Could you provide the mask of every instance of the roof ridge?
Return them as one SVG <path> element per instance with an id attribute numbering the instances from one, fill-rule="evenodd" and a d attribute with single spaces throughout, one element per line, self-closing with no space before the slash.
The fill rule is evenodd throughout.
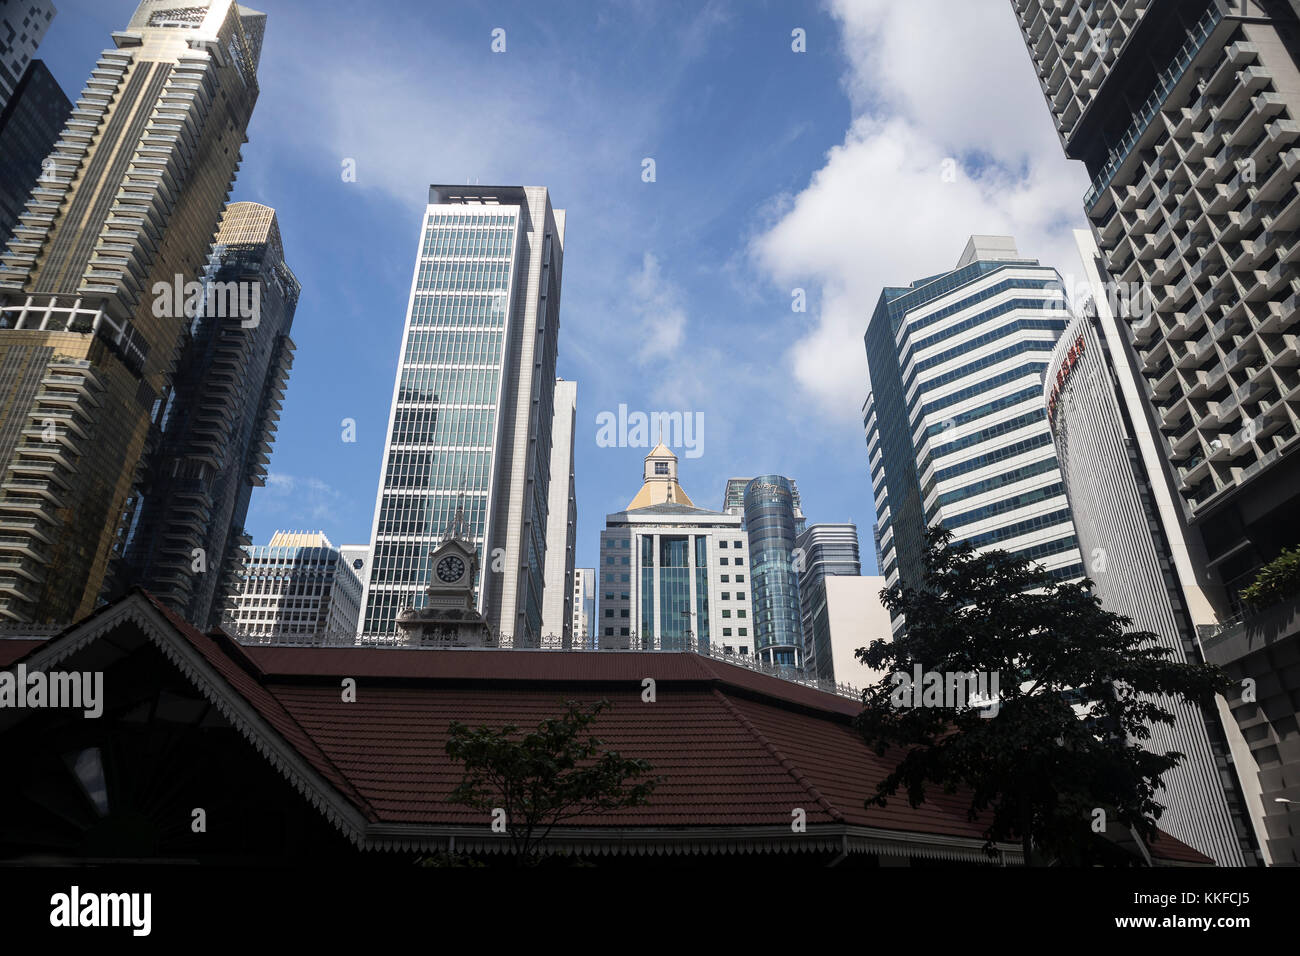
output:
<path id="1" fill-rule="evenodd" d="M 728 697 L 715 687 L 713 692 L 725 707 L 738 721 L 779 763 L 791 776 L 820 806 L 833 820 L 839 823 L 847 822 L 843 814 L 821 794 L 808 778 L 791 759 L 785 755 L 763 734 L 759 731 Z"/>

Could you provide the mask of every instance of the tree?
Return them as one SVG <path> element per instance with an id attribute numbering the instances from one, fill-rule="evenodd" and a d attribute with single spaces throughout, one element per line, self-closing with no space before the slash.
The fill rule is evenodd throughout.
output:
<path id="1" fill-rule="evenodd" d="M 1251 585 L 1241 591 L 1241 597 L 1257 609 L 1265 608 L 1294 594 L 1300 593 L 1300 547 L 1285 549 L 1272 561 L 1262 567 Z"/>
<path id="2" fill-rule="evenodd" d="M 969 819 L 986 818 L 985 851 L 997 858 L 996 842 L 1020 841 L 1027 866 L 1040 862 L 1075 864 L 1103 860 L 1113 848 L 1095 833 L 1116 823 L 1154 840 L 1163 806 L 1155 800 L 1163 774 L 1185 758 L 1180 752 L 1155 753 L 1142 748 L 1154 723 L 1171 724 L 1174 716 L 1160 705 L 1159 694 L 1207 704 L 1231 683 L 1212 665 L 1178 663 L 1150 632 L 1127 632 L 1133 621 L 1102 609 L 1090 582 L 1060 583 L 1041 567 L 1003 551 L 978 552 L 968 544 L 952 546 L 952 535 L 941 527 L 926 533 L 923 585 L 917 589 L 896 585 L 880 594 L 891 613 L 905 615 L 906 631 L 894 642 L 877 641 L 857 652 L 858 659 L 887 676 L 865 691 L 857 727 L 876 754 L 902 753 L 898 763 L 866 805 L 883 805 L 902 788 L 914 808 L 925 801 L 928 786 L 970 792 Z M 996 704 L 954 696 L 936 701 L 933 694 L 910 701 L 900 675 L 914 675 L 917 664 L 956 689 L 975 675 L 985 675 Z"/>
<path id="3" fill-rule="evenodd" d="M 607 750 L 599 738 L 584 735 L 599 713 L 611 705 L 603 699 L 586 711 L 578 701 L 568 700 L 564 717 L 542 720 L 536 731 L 514 740 L 520 728 L 510 725 L 498 730 L 481 726 L 476 730 L 452 721 L 446 751 L 452 759 L 465 764 L 465 776 L 450 796 L 451 801 L 490 813 L 505 811 L 505 826 L 518 861 L 535 862 L 544 841 L 558 823 L 578 817 L 646 803 L 660 777 L 630 783 L 648 775 L 654 768 L 644 760 L 623 758 L 619 753 Z"/>

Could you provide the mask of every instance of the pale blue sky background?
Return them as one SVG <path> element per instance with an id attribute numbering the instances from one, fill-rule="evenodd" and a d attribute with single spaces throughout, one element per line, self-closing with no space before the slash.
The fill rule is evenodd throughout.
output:
<path id="1" fill-rule="evenodd" d="M 952 268 L 970 232 L 1014 233 L 1024 253 L 1077 272 L 1068 229 L 1082 225 L 1083 172 L 1063 159 L 1006 0 L 832 0 L 826 4 L 753 0 L 447 3 L 440 0 L 265 0 L 269 23 L 261 65 L 261 93 L 233 200 L 256 200 L 278 209 L 288 261 L 305 287 L 292 332 L 298 348 L 266 487 L 254 492 L 248 530 L 263 544 L 276 528 L 324 530 L 336 544 L 368 542 L 406 302 L 428 184 L 471 182 L 549 186 L 554 204 L 568 212 L 558 374 L 578 381 L 578 563 L 594 566 L 605 513 L 621 510 L 639 488 L 643 449 L 597 447 L 596 415 L 625 403 L 631 410 L 703 412 L 704 454 L 681 462 L 681 481 L 698 505 L 717 509 L 728 476 L 781 472 L 797 479 L 809 521 L 857 521 L 866 573 L 873 571 L 871 497 L 859 411 L 868 387 L 861 337 L 881 287 Z M 40 53 L 74 100 L 112 30 L 126 27 L 134 0 L 56 0 L 59 11 Z M 795 287 L 807 289 L 808 312 L 790 310 Z M 341 421 L 357 420 L 357 443 L 343 443 Z M 492 30 L 506 30 L 506 53 L 491 52 Z M 341 181 L 346 158 L 357 160 L 358 183 Z M 807 53 L 791 51 L 794 28 L 806 30 Z M 645 157 L 656 160 L 657 183 L 640 179 Z M 959 164 L 955 183 L 941 175 L 948 157 Z"/>

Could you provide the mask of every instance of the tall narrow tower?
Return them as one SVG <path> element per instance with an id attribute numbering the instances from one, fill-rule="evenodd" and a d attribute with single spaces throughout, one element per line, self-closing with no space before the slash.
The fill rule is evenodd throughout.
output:
<path id="1" fill-rule="evenodd" d="M 0 617 L 23 622 L 69 621 L 86 615 L 96 604 L 151 427 L 161 411 L 188 316 L 177 313 L 178 288 L 202 274 L 217 223 L 237 171 L 245 132 L 258 94 L 257 69 L 266 16 L 227 0 L 146 0 L 97 63 L 2 258 L 0 276 Z"/>
<path id="2" fill-rule="evenodd" d="M 545 187 L 431 186 L 420 239 L 387 432 L 372 533 L 372 561 L 362 613 L 364 634 L 393 634 L 400 609 L 423 606 L 430 574 L 430 553 L 463 497 L 465 535 L 479 552 L 475 604 L 494 631 L 523 644 L 541 636 L 553 418 L 565 217 L 563 210 L 553 210 Z"/>

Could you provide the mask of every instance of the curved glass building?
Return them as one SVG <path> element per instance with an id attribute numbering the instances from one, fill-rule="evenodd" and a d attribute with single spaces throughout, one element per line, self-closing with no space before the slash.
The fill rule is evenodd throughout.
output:
<path id="1" fill-rule="evenodd" d="M 745 488 L 743 508 L 751 561 L 750 574 L 757 656 L 768 662 L 793 667 L 802 667 L 803 647 L 798 581 L 792 558 L 797 538 L 793 483 L 783 476 L 769 475 L 752 479 Z"/>

